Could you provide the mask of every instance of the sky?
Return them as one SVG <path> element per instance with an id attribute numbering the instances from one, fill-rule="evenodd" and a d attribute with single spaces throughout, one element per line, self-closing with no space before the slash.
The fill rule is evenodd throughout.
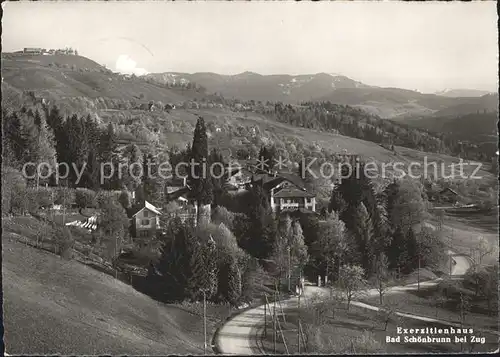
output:
<path id="1" fill-rule="evenodd" d="M 217 1 L 197 2 L 147 2 L 54 1 L 50 2 L 4 2 L 2 44 L 4 52 L 19 50 L 25 47 L 59 48 L 69 46 L 77 49 L 80 54 L 119 72 L 142 74 L 150 72 L 213 72 L 223 74 L 234 74 L 249 71 L 265 74 L 291 74 L 338 73 L 370 85 L 405 88 L 425 92 L 434 92 L 449 88 L 460 89 L 464 88 L 497 91 L 498 66 L 497 23 L 496 1 L 485 1 L 468 3 L 454 2 L 425 3 L 379 2 L 222 2 Z"/>

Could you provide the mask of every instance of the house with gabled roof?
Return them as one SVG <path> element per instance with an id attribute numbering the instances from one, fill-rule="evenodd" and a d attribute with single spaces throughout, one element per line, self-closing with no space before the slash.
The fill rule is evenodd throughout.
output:
<path id="1" fill-rule="evenodd" d="M 140 237 L 150 237 L 155 235 L 157 230 L 161 228 L 160 222 L 160 218 L 162 214 L 161 209 L 152 205 L 149 201 L 144 201 L 144 202 L 130 209 L 128 213 L 129 217 L 131 221 L 132 235 L 137 238 Z"/>
<path id="2" fill-rule="evenodd" d="M 267 183 L 267 187 L 272 187 L 270 190 L 270 204 L 273 211 L 278 213 L 291 212 L 299 210 L 305 212 L 316 212 L 316 199 L 314 194 L 308 191 L 301 185 L 296 183 L 301 179 L 297 177 L 291 178 L 290 176 L 286 177 L 281 176 L 281 183 L 277 180 L 272 180 Z"/>
<path id="3" fill-rule="evenodd" d="M 305 188 L 303 181 L 300 177 L 289 172 L 275 172 L 272 174 L 266 173 L 254 174 L 248 185 L 252 185 L 258 183 L 269 193 L 270 199 L 270 205 L 274 213 L 290 212 L 316 213 L 316 196 Z"/>

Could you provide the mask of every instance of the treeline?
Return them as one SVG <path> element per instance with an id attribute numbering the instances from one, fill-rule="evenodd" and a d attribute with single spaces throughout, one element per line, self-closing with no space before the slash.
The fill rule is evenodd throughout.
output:
<path id="1" fill-rule="evenodd" d="M 483 161 L 487 161 L 494 156 L 497 149 L 497 140 L 496 136 L 498 115 L 498 111 L 489 112 L 485 110 L 482 112 L 470 113 L 470 114 L 441 117 L 422 118 L 409 121 L 410 125 L 415 127 L 424 128 L 435 135 L 446 139 L 446 145 L 454 152 L 459 153 L 462 157 L 466 157 Z"/>
<path id="2" fill-rule="evenodd" d="M 359 266 L 363 269 L 366 278 L 371 278 L 381 270 L 401 274 L 408 274 L 418 267 L 437 268 L 444 253 L 444 247 L 437 236 L 431 231 L 423 227 L 427 213 L 423 190 L 419 182 L 408 179 L 393 182 L 377 192 L 370 179 L 363 175 L 363 168 L 357 174 L 341 180 L 341 182 L 333 191 L 328 209 L 329 213 L 325 222 L 317 223 L 320 233 L 308 242 L 312 249 L 314 259 L 309 266 L 310 272 L 338 279 L 341 266 L 346 264 Z"/>
<path id="3" fill-rule="evenodd" d="M 491 151 L 478 150 L 478 145 L 465 141 L 461 141 L 452 135 L 441 133 L 434 133 L 426 130 L 380 118 L 372 115 L 360 109 L 344 105 L 334 104 L 330 102 L 306 102 L 298 106 L 287 105 L 278 102 L 274 104 L 274 111 L 267 110 L 263 112 L 273 117 L 277 120 L 291 125 L 320 130 L 324 130 L 381 144 L 386 144 L 402 146 L 423 151 L 449 154 L 471 159 L 488 159 Z"/>
<path id="4" fill-rule="evenodd" d="M 100 176 L 100 164 L 116 162 L 118 153 L 113 126 L 109 124 L 106 128 L 102 128 L 91 116 L 80 117 L 75 114 L 64 119 L 56 105 L 51 108 L 45 106 L 36 109 L 22 107 L 19 111 L 3 111 L 4 151 L 3 157 L 5 165 L 21 170 L 25 167 L 25 171 L 28 177 L 33 177 L 28 183 L 38 185 L 42 184 L 61 185 L 73 187 L 86 187 L 94 189 L 99 188 Z M 55 172 L 58 163 L 65 163 L 69 165 L 69 170 L 63 167 L 58 176 L 66 176 L 63 182 L 55 182 L 56 177 Z M 118 189 L 116 182 L 103 180 L 105 189 Z M 84 167 L 83 175 L 80 179 L 74 167 L 80 168 Z M 39 164 L 43 169 L 37 176 L 36 169 Z"/>

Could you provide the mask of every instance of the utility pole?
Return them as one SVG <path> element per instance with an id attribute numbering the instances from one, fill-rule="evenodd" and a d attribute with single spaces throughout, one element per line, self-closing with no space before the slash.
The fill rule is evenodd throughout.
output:
<path id="1" fill-rule="evenodd" d="M 325 282 L 325 286 L 326 286 L 328 279 L 329 271 L 329 267 L 330 259 L 327 259 L 326 266 Z"/>
<path id="2" fill-rule="evenodd" d="M 449 274 L 451 278 L 452 272 L 452 263 L 453 261 L 452 254 L 449 254 L 450 267 L 450 271 Z"/>
<path id="3" fill-rule="evenodd" d="M 291 251 L 290 246 L 287 247 L 288 255 L 288 291 L 292 290 L 291 289 Z"/>
<path id="4" fill-rule="evenodd" d="M 207 340 L 207 334 L 206 315 L 206 291 L 207 290 L 203 289 L 203 310 L 204 328 L 204 353 L 206 356 Z"/>
<path id="5" fill-rule="evenodd" d="M 301 291 L 299 287 L 298 304 L 298 331 L 297 335 L 298 341 L 298 354 L 300 354 L 301 345 L 300 342 L 300 301 Z"/>
<path id="6" fill-rule="evenodd" d="M 273 340 L 274 350 L 274 354 L 276 354 L 277 348 L 277 344 L 276 337 L 277 333 L 276 314 L 276 291 L 274 294 L 273 311 Z"/>
<path id="7" fill-rule="evenodd" d="M 63 200 L 62 204 L 63 208 L 63 225 L 65 225 L 66 208 L 66 190 L 63 186 Z"/>
<path id="8" fill-rule="evenodd" d="M 267 297 L 267 295 L 265 295 L 265 299 L 266 303 L 264 305 L 265 320 L 264 329 L 264 337 L 267 337 L 267 304 L 268 306 L 267 300 L 268 302 Z"/>
<path id="9" fill-rule="evenodd" d="M 419 292 L 420 288 L 420 254 L 419 252 L 417 256 L 418 262 L 417 279 L 417 289 Z"/>

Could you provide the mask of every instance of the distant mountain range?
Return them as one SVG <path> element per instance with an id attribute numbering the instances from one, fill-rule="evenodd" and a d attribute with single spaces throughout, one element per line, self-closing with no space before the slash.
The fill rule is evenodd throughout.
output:
<path id="1" fill-rule="evenodd" d="M 194 90 L 170 88 L 159 83 L 193 82 L 206 88 L 207 93 L 218 93 L 227 99 L 235 98 L 247 101 L 251 100 L 267 102 L 299 103 L 306 101 L 329 101 L 333 103 L 353 106 L 384 118 L 405 122 L 428 129 L 453 131 L 453 118 L 459 118 L 459 132 L 466 135 L 470 124 L 464 124 L 469 120 L 474 121 L 474 114 L 491 113 L 496 115 L 498 111 L 498 93 L 490 93 L 480 96 L 481 91 L 455 90 L 447 90 L 438 94 L 425 94 L 415 91 L 397 88 L 383 88 L 365 84 L 342 75 L 330 73 L 322 73 L 310 75 L 261 75 L 250 71 L 236 75 L 221 75 L 213 73 L 196 73 L 192 74 L 171 72 L 146 75 L 147 82 L 141 77 L 136 78 L 117 74 L 89 59 L 81 56 L 59 55 L 22 55 L 2 53 L 2 78 L 3 104 L 10 103 L 15 106 L 24 92 L 32 91 L 38 96 L 60 103 L 65 102 L 71 110 L 91 109 L 102 101 L 106 101 L 106 106 L 116 107 L 116 102 L 136 102 L 161 101 L 165 103 L 179 103 L 203 97 L 204 93 Z M 485 133 L 491 129 L 491 121 L 477 119 L 479 133 Z M 432 124 L 432 118 L 449 118 L 438 122 Z M 461 93 L 468 97 L 453 97 Z"/>
<path id="2" fill-rule="evenodd" d="M 447 115 L 446 112 L 464 114 L 485 110 L 490 111 L 497 109 L 498 95 L 474 90 L 447 90 L 437 94 L 425 94 L 415 91 L 397 88 L 383 88 L 366 84 L 338 74 L 321 73 L 308 75 L 261 75 L 250 71 L 235 75 L 222 75 L 214 73 L 189 73 L 167 72 L 147 74 L 145 77 L 161 83 L 193 82 L 206 88 L 209 92 L 218 93 L 227 98 L 233 98 L 247 101 L 252 100 L 291 103 L 298 103 L 308 101 L 330 101 L 334 103 L 358 107 L 383 118 L 400 119 L 438 115 Z"/>
<path id="3" fill-rule="evenodd" d="M 444 89 L 446 90 L 435 92 L 436 96 L 437 95 L 449 97 L 480 97 L 488 94 L 492 94 L 492 92 L 482 90 L 468 89 Z"/>

